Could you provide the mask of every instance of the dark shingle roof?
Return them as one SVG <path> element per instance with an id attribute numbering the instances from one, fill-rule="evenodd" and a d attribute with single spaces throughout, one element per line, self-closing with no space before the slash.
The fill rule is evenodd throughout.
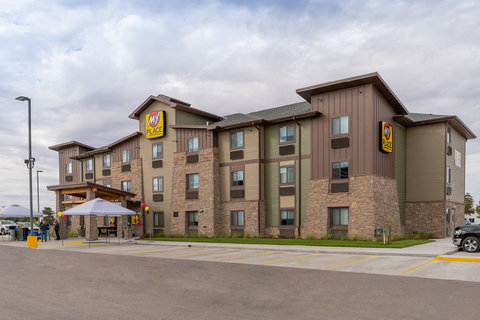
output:
<path id="1" fill-rule="evenodd" d="M 410 113 L 406 115 L 406 117 L 415 122 L 432 120 L 444 118 L 448 117 L 452 117 L 449 115 L 438 115 L 432 114 L 414 113 Z"/>
<path id="2" fill-rule="evenodd" d="M 310 103 L 306 102 L 300 102 L 296 103 L 287 105 L 244 114 L 238 113 L 226 116 L 224 116 L 224 120 L 219 121 L 211 124 L 212 126 L 216 126 L 221 127 L 243 123 L 251 121 L 262 120 L 271 120 L 305 113 L 311 111 L 311 107 Z"/>

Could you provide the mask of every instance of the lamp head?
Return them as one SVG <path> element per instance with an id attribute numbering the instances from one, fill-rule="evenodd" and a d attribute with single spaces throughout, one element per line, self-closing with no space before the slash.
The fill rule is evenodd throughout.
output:
<path id="1" fill-rule="evenodd" d="M 15 100 L 24 101 L 28 101 L 31 99 L 29 98 L 24 96 L 20 96 L 14 99 L 17 99 Z"/>

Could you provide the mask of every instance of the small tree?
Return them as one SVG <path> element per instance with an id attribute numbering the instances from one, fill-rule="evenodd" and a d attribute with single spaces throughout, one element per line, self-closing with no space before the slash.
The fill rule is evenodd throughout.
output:
<path id="1" fill-rule="evenodd" d="M 52 225 L 54 221 L 54 211 L 49 207 L 44 207 L 43 211 L 42 209 L 42 214 L 44 215 L 44 219 L 48 224 Z"/>
<path id="2" fill-rule="evenodd" d="M 466 193 L 464 198 L 465 208 L 465 213 L 466 215 L 470 215 L 474 213 L 475 211 L 474 206 L 473 208 L 474 202 L 472 195 L 468 193 Z"/>

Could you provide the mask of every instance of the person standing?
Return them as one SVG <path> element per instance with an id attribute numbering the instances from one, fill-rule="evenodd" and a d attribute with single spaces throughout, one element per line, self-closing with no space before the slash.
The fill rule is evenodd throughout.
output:
<path id="1" fill-rule="evenodd" d="M 46 242 L 47 242 L 47 236 L 48 226 L 45 220 L 43 220 L 40 226 L 41 236 L 41 241 Z"/>
<path id="2" fill-rule="evenodd" d="M 60 240 L 59 230 L 60 226 L 58 220 L 55 220 L 54 230 L 56 235 L 56 240 Z"/>

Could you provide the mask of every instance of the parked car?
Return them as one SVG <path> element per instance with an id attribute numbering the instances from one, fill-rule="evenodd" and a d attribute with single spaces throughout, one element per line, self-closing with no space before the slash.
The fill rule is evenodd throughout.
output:
<path id="1" fill-rule="evenodd" d="M 457 227 L 456 226 L 453 239 L 453 243 L 459 247 L 463 248 L 464 251 L 469 252 L 477 252 L 480 248 L 480 225 L 469 224 L 471 225 L 468 225 Z"/>
<path id="2" fill-rule="evenodd" d="M 17 224 L 13 221 L 9 220 L 0 220 L 0 233 L 3 235 L 8 234 L 10 229 L 12 229 L 16 228 Z"/>

